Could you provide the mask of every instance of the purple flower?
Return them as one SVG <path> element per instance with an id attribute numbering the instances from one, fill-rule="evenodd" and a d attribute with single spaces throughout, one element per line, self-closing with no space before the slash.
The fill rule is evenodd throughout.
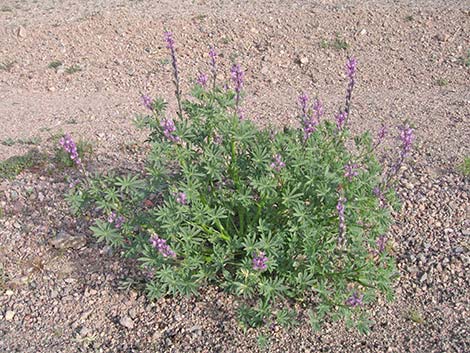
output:
<path id="1" fill-rule="evenodd" d="M 210 63 L 213 71 L 217 70 L 216 69 L 216 60 L 217 54 L 214 47 L 211 47 L 209 51 L 209 54 L 211 61 Z"/>
<path id="2" fill-rule="evenodd" d="M 153 102 L 151 98 L 149 97 L 151 96 L 146 95 L 142 95 L 143 104 L 147 109 L 152 110 L 152 106 Z"/>
<path id="3" fill-rule="evenodd" d="M 357 62 L 355 58 L 351 57 L 352 58 L 348 58 L 346 65 L 346 73 L 349 80 L 349 81 L 346 93 L 345 110 L 344 109 L 345 116 L 344 120 L 345 119 L 349 116 L 350 112 L 351 102 L 352 93 L 355 83 L 355 78 Z"/>
<path id="4" fill-rule="evenodd" d="M 335 115 L 336 125 L 338 130 L 342 130 L 344 126 L 347 117 L 347 113 L 346 111 L 342 112 L 340 111 Z"/>
<path id="5" fill-rule="evenodd" d="M 69 155 L 72 160 L 77 166 L 81 166 L 81 160 L 78 154 L 78 152 L 77 147 L 70 134 L 66 133 L 59 141 L 59 143 L 62 147 Z"/>
<path id="6" fill-rule="evenodd" d="M 185 193 L 183 192 L 178 192 L 176 196 L 176 202 L 182 205 L 187 205 L 187 197 Z"/>
<path id="7" fill-rule="evenodd" d="M 69 184 L 69 188 L 73 188 L 79 184 L 80 182 L 80 180 L 76 179 L 72 180 L 71 180 Z"/>
<path id="8" fill-rule="evenodd" d="M 377 239 L 376 244 L 377 248 L 377 252 L 380 254 L 384 252 L 386 244 L 387 244 L 387 238 L 383 235 L 382 235 Z"/>
<path id="9" fill-rule="evenodd" d="M 381 143 L 384 139 L 388 131 L 386 126 L 384 125 L 383 124 L 379 131 L 377 135 L 377 145 Z"/>
<path id="10" fill-rule="evenodd" d="M 308 101 L 309 99 L 307 94 L 306 93 L 302 93 L 299 97 L 299 102 L 302 112 L 303 117 L 304 119 L 307 117 L 308 113 Z"/>
<path id="11" fill-rule="evenodd" d="M 245 115 L 243 111 L 239 106 L 237 109 L 237 114 L 240 120 L 244 120 L 245 119 Z"/>
<path id="12" fill-rule="evenodd" d="M 167 44 L 167 47 L 170 51 L 171 58 L 172 60 L 172 64 L 174 79 L 175 88 L 176 88 L 175 92 L 177 100 L 178 106 L 178 114 L 181 118 L 183 113 L 181 102 L 181 93 L 179 77 L 178 70 L 176 55 L 174 44 L 175 44 L 172 33 L 168 31 L 166 31 L 164 35 L 165 40 Z"/>
<path id="13" fill-rule="evenodd" d="M 231 71 L 231 77 L 234 85 L 234 89 L 236 93 L 236 107 L 238 107 L 240 99 L 240 94 L 243 86 L 244 80 L 244 73 L 241 68 L 239 64 L 236 64 L 232 66 Z"/>
<path id="14" fill-rule="evenodd" d="M 167 30 L 164 34 L 164 38 L 167 44 L 167 49 L 174 50 L 174 46 L 175 42 L 174 41 L 172 32 L 168 31 Z"/>
<path id="15" fill-rule="evenodd" d="M 208 80 L 208 76 L 206 74 L 202 73 L 198 76 L 197 81 L 197 83 L 202 86 L 205 87 L 206 87 L 207 82 Z"/>
<path id="16" fill-rule="evenodd" d="M 167 257 L 176 257 L 175 253 L 166 242 L 166 240 L 161 238 L 156 234 L 155 234 L 150 238 L 150 242 L 154 248 L 162 254 L 162 256 Z"/>
<path id="17" fill-rule="evenodd" d="M 215 89 L 217 73 L 216 59 L 217 55 L 214 48 L 212 47 L 211 47 L 209 52 L 210 60 L 211 70 L 213 81 L 213 89 Z"/>
<path id="18" fill-rule="evenodd" d="M 315 119 L 307 118 L 309 119 L 304 119 L 302 122 L 304 134 L 304 141 L 305 141 L 316 131 L 316 127 L 318 124 L 316 120 Z"/>
<path id="19" fill-rule="evenodd" d="M 324 111 L 322 102 L 318 99 L 316 99 L 313 105 L 313 109 L 314 115 L 317 121 L 318 124 L 322 115 L 323 117 Z"/>
<path id="20" fill-rule="evenodd" d="M 125 218 L 121 215 L 117 217 L 114 223 L 115 227 L 118 229 L 122 227 L 122 226 L 125 222 Z"/>
<path id="21" fill-rule="evenodd" d="M 306 141 L 316 129 L 316 128 L 319 123 L 320 119 L 323 114 L 323 108 L 322 104 L 320 100 L 316 99 L 311 110 L 308 109 L 308 103 L 309 97 L 303 92 L 299 97 L 299 101 L 302 112 L 301 123 L 303 128 L 304 134 L 304 141 Z"/>
<path id="22" fill-rule="evenodd" d="M 114 211 L 110 213 L 107 220 L 109 224 L 110 223 L 113 223 L 115 221 L 116 215 L 116 211 L 115 213 Z"/>
<path id="23" fill-rule="evenodd" d="M 110 213 L 107 220 L 110 224 L 114 224 L 115 228 L 119 229 L 119 227 L 120 229 L 125 222 L 125 218 L 122 215 L 118 216 L 117 215 L 115 211 L 114 211 Z"/>
<path id="24" fill-rule="evenodd" d="M 382 208 L 384 208 L 386 204 L 385 199 L 385 197 L 383 193 L 380 188 L 380 187 L 376 186 L 378 187 L 374 187 L 373 192 L 374 195 L 378 198 L 379 202 L 379 206 Z"/>
<path id="25" fill-rule="evenodd" d="M 353 307 L 360 306 L 364 305 L 362 301 L 364 296 L 362 295 L 360 295 L 356 292 L 355 292 L 345 301 L 346 305 Z"/>
<path id="26" fill-rule="evenodd" d="M 391 179 L 397 174 L 401 167 L 405 159 L 409 154 L 415 137 L 414 136 L 413 129 L 407 125 L 405 126 L 399 127 L 400 133 L 401 148 L 400 153 L 398 159 L 391 167 L 387 172 L 383 185 L 387 186 Z"/>
<path id="27" fill-rule="evenodd" d="M 253 269 L 255 270 L 262 271 L 266 269 L 267 268 L 267 264 L 268 258 L 266 257 L 264 252 L 259 252 L 257 256 L 254 253 L 253 256 Z"/>
<path id="28" fill-rule="evenodd" d="M 354 81 L 355 77 L 356 70 L 357 64 L 357 60 L 353 57 L 349 57 L 346 64 L 346 73 L 350 81 Z"/>
<path id="29" fill-rule="evenodd" d="M 345 171 L 344 176 L 348 178 L 351 182 L 353 178 L 358 175 L 358 170 L 357 172 L 358 166 L 357 164 L 352 164 L 349 162 L 348 164 L 344 166 Z"/>
<path id="30" fill-rule="evenodd" d="M 163 133 L 164 135 L 169 141 L 174 142 L 179 142 L 180 138 L 173 133 L 177 130 L 173 121 L 173 120 L 169 118 L 170 119 L 166 119 L 162 120 L 160 124 L 163 129 Z"/>
<path id="31" fill-rule="evenodd" d="M 273 161 L 270 166 L 275 170 L 275 171 L 280 172 L 281 169 L 285 167 L 285 163 L 282 161 L 282 157 L 280 154 L 276 154 L 273 158 Z"/>
<path id="32" fill-rule="evenodd" d="M 409 153 L 411 149 L 412 143 L 414 139 L 413 129 L 408 126 L 405 126 L 400 128 L 400 137 L 402 144 L 402 149 L 401 154 L 404 159 Z"/>

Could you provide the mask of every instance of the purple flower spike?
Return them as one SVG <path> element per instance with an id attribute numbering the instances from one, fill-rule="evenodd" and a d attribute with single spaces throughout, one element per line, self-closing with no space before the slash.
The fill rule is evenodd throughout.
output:
<path id="1" fill-rule="evenodd" d="M 214 47 L 211 47 L 209 53 L 209 54 L 211 61 L 211 66 L 214 71 L 216 68 L 216 60 L 217 54 Z"/>
<path id="2" fill-rule="evenodd" d="M 348 178 L 351 182 L 353 178 L 358 175 L 358 170 L 357 172 L 358 166 L 357 164 L 353 164 L 349 163 L 344 167 L 345 171 L 344 176 Z"/>
<path id="3" fill-rule="evenodd" d="M 179 142 L 180 138 L 173 133 L 177 130 L 173 121 L 173 120 L 169 118 L 170 119 L 165 119 L 161 121 L 161 124 L 160 124 L 163 129 L 163 133 L 164 135 L 169 141 L 174 142 Z"/>
<path id="4" fill-rule="evenodd" d="M 183 192 L 178 192 L 176 196 L 176 202 L 182 205 L 187 205 L 187 197 L 185 193 Z"/>
<path id="5" fill-rule="evenodd" d="M 234 84 L 234 88 L 237 93 L 241 92 L 242 86 L 243 88 L 244 78 L 244 73 L 241 68 L 239 64 L 236 64 L 232 66 L 231 70 L 231 74 L 232 80 Z"/>
<path id="6" fill-rule="evenodd" d="M 211 69 L 213 84 L 213 89 L 215 89 L 216 82 L 217 72 L 216 60 L 217 54 L 214 48 L 212 47 L 211 47 L 209 52 Z"/>
<path id="7" fill-rule="evenodd" d="M 273 158 L 273 161 L 270 166 L 276 171 L 278 172 L 282 171 L 280 170 L 285 167 L 285 163 L 282 161 L 282 157 L 280 154 L 276 154 Z"/>
<path id="8" fill-rule="evenodd" d="M 178 105 L 178 114 L 181 119 L 183 115 L 181 100 L 181 93 L 180 84 L 176 54 L 175 48 L 174 44 L 175 44 L 172 33 L 168 31 L 163 35 L 167 44 L 167 50 L 169 48 L 172 61 L 172 65 L 174 78 L 174 82 L 176 90 L 175 91 L 176 96 Z"/>
<path id="9" fill-rule="evenodd" d="M 318 124 L 320 120 L 324 113 L 323 105 L 321 101 L 318 99 L 316 99 L 314 103 L 313 108 L 314 114 L 317 121 Z"/>
<path id="10" fill-rule="evenodd" d="M 258 271 L 262 271 L 266 269 L 267 267 L 268 258 L 266 257 L 264 252 L 259 252 L 257 256 L 254 253 L 253 258 L 253 269 Z"/>
<path id="11" fill-rule="evenodd" d="M 208 76 L 206 74 L 202 73 L 198 76 L 197 81 L 197 83 L 203 87 L 206 87 L 208 79 Z"/>
<path id="12" fill-rule="evenodd" d="M 240 120 L 244 120 L 245 119 L 245 115 L 243 111 L 240 107 L 238 107 L 237 112 L 237 114 Z"/>
<path id="13" fill-rule="evenodd" d="M 401 154 L 404 159 L 409 153 L 411 149 L 412 143 L 414 139 L 413 129 L 408 126 L 407 126 L 400 128 L 401 132 L 400 133 L 400 137 L 402 144 L 402 149 Z"/>
<path id="14" fill-rule="evenodd" d="M 387 238 L 383 235 L 379 237 L 376 242 L 377 250 L 377 251 L 379 254 L 384 253 L 387 242 Z"/>
<path id="15" fill-rule="evenodd" d="M 232 66 L 231 71 L 231 77 L 234 84 L 234 89 L 236 93 L 236 107 L 238 108 L 240 100 L 240 94 L 243 86 L 244 80 L 244 73 L 241 68 L 239 64 L 236 64 Z"/>
<path id="16" fill-rule="evenodd" d="M 168 31 L 167 30 L 164 34 L 164 38 L 167 44 L 167 49 L 174 50 L 174 46 L 175 42 L 174 41 L 172 32 Z"/>
<path id="17" fill-rule="evenodd" d="M 81 160 L 78 154 L 78 152 L 77 147 L 70 134 L 66 133 L 59 141 L 59 143 L 62 147 L 69 155 L 72 160 L 77 166 L 81 166 Z"/>
<path id="18" fill-rule="evenodd" d="M 299 97 L 299 103 L 302 111 L 302 115 L 304 119 L 307 117 L 308 113 L 308 101 L 309 99 L 307 94 L 306 93 L 302 93 Z"/>
<path id="19" fill-rule="evenodd" d="M 356 70 L 357 64 L 357 60 L 353 57 L 349 57 L 346 64 L 346 73 L 350 81 L 354 81 L 355 77 Z"/>
<path id="20" fill-rule="evenodd" d="M 383 124 L 379 131 L 377 135 L 377 144 L 380 144 L 384 139 L 387 134 L 388 131 L 386 126 L 384 125 Z"/>
<path id="21" fill-rule="evenodd" d="M 349 306 L 352 307 L 362 306 L 363 304 L 363 295 L 360 295 L 356 292 L 354 292 L 351 297 L 348 298 L 345 303 Z"/>
<path id="22" fill-rule="evenodd" d="M 355 58 L 351 57 L 352 58 L 348 58 L 346 65 L 346 73 L 348 77 L 349 81 L 346 93 L 345 110 L 344 109 L 345 117 L 345 121 L 349 116 L 350 112 L 351 102 L 352 93 L 355 83 L 355 76 L 356 72 L 357 62 Z"/>
<path id="23" fill-rule="evenodd" d="M 387 186 L 390 181 L 399 171 L 405 159 L 409 154 L 415 137 L 413 131 L 414 130 L 407 125 L 399 128 L 400 132 L 401 149 L 400 154 L 397 161 L 393 164 L 387 173 L 385 177 L 385 181 L 383 183 L 384 186 Z"/>
<path id="24" fill-rule="evenodd" d="M 299 103 L 302 111 L 302 115 L 301 122 L 303 128 L 304 134 L 304 142 L 310 137 L 312 133 L 316 131 L 316 128 L 319 123 L 320 119 L 323 114 L 323 108 L 322 104 L 320 100 L 316 99 L 310 111 L 308 107 L 308 102 L 309 98 L 308 98 L 307 94 L 303 93 L 299 96 Z"/>
<path id="25" fill-rule="evenodd" d="M 146 95 L 142 95 L 143 104 L 147 109 L 152 110 L 152 106 L 153 102 L 151 98 L 149 97 L 151 96 Z"/>
<path id="26" fill-rule="evenodd" d="M 166 240 L 161 238 L 156 234 L 155 234 L 150 238 L 150 242 L 155 249 L 163 255 L 161 256 L 168 257 L 176 257 L 175 253 L 166 242 Z"/>
<path id="27" fill-rule="evenodd" d="M 342 130 L 345 124 L 345 123 L 347 116 L 347 112 L 345 111 L 343 112 L 341 112 L 337 113 L 335 117 L 336 121 L 336 125 L 338 130 Z"/>

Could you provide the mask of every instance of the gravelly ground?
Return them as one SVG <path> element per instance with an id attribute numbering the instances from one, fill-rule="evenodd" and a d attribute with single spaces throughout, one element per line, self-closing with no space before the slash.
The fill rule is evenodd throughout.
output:
<path id="1" fill-rule="evenodd" d="M 319 333 L 312 333 L 306 325 L 289 330 L 276 327 L 271 340 L 270 352 L 404 352 L 464 352 L 470 350 L 468 326 L 469 311 L 468 238 L 470 234 L 470 183 L 455 168 L 470 151 L 470 76 L 465 61 L 470 53 L 470 5 L 469 1 L 417 2 L 354 1 L 249 1 L 87 1 L 4 1 L 0 7 L 0 143 L 0 160 L 27 151 L 26 138 L 41 137 L 40 149 L 50 151 L 51 136 L 65 130 L 93 142 L 96 152 L 95 165 L 137 164 L 140 157 L 130 150 L 132 141 L 144 139 L 129 123 L 136 112 L 143 112 L 139 99 L 140 93 L 161 94 L 172 93 L 170 71 L 162 38 L 164 27 L 174 30 L 185 89 L 200 70 L 208 70 L 207 46 L 213 43 L 221 54 L 221 69 L 226 71 L 234 58 L 247 70 L 245 111 L 249 117 L 261 123 L 294 123 L 297 95 L 301 90 L 320 95 L 331 115 L 344 95 L 343 63 L 348 52 L 358 57 L 359 71 L 353 111 L 356 130 L 377 129 L 382 122 L 392 127 L 407 119 L 416 127 L 417 147 L 399 186 L 403 207 L 392 230 L 401 277 L 396 286 L 397 299 L 392 303 L 379 302 L 371 309 L 375 323 L 368 337 L 347 331 L 341 323 L 330 323 Z M 22 173 L 16 180 L 0 183 L 0 207 L 5 211 L 0 220 L 0 268 L 5 272 L 0 283 L 0 352 L 193 352 L 249 352 L 258 350 L 254 332 L 243 335 L 234 318 L 234 301 L 213 287 L 196 299 L 165 299 L 151 304 L 138 292 L 119 289 L 120 279 L 136 275 L 132 262 L 127 263 L 89 238 L 85 220 L 76 220 L 69 215 L 61 194 L 67 187 L 61 180 L 61 171 L 50 174 L 39 170 Z M 322 40 L 333 43 L 337 35 L 349 44 L 347 51 L 322 44 Z M 47 67 L 55 59 L 64 63 L 55 70 Z M 82 71 L 67 74 L 66 70 L 78 64 Z M 57 239 L 68 239 L 69 249 L 57 243 Z"/>

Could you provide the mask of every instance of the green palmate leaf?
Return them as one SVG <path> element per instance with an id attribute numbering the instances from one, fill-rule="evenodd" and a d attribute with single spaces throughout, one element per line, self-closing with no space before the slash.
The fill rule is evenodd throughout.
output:
<path id="1" fill-rule="evenodd" d="M 95 221 L 95 225 L 90 227 L 94 235 L 98 240 L 99 242 L 103 241 L 110 245 L 115 246 L 119 246 L 123 245 L 123 238 L 121 234 L 115 229 L 111 226 L 109 222 L 104 221 L 100 220 Z"/>

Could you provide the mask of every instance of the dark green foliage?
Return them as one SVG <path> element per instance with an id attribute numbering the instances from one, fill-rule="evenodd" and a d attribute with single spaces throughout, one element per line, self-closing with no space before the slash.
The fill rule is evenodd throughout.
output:
<path id="1" fill-rule="evenodd" d="M 19 156 L 14 156 L 0 162 L 0 179 L 12 179 L 14 178 L 23 171 L 43 163 L 46 158 L 36 150 L 32 150 L 27 153 L 23 155 Z"/>

